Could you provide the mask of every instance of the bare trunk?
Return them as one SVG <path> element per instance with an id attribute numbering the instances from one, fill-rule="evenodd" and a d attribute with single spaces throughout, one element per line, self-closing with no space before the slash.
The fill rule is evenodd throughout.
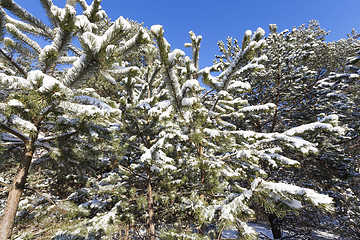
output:
<path id="1" fill-rule="evenodd" d="M 129 240 L 130 238 L 129 239 L 130 229 L 131 228 L 130 223 L 129 223 L 126 228 L 125 233 L 125 240 Z"/>
<path id="2" fill-rule="evenodd" d="M 8 197 L 2 218 L 0 224 L 0 239 L 2 240 L 6 239 L 10 239 L 14 225 L 14 223 L 18 206 L 25 184 L 32 158 L 33 154 L 32 147 L 27 146 L 21 161 L 17 172 L 14 178 Z"/>
<path id="3" fill-rule="evenodd" d="M 268 214 L 268 218 L 270 223 L 273 236 L 274 239 L 280 239 L 282 238 L 281 225 L 281 219 L 280 219 L 275 215 L 277 214 L 270 213 L 272 214 Z"/>
<path id="4" fill-rule="evenodd" d="M 151 176 L 149 176 L 148 179 L 147 187 L 148 199 L 148 211 L 149 215 L 148 220 L 148 235 L 151 237 L 148 239 L 152 240 L 156 240 L 155 228 L 154 213 L 153 205 L 154 203 L 153 195 L 151 183 Z"/>
<path id="5" fill-rule="evenodd" d="M 197 149 L 197 153 L 200 158 L 202 158 L 204 154 L 204 147 L 200 144 L 195 144 L 195 145 Z M 206 174 L 203 168 L 204 167 L 201 167 L 200 174 L 201 179 L 200 179 L 202 184 L 205 186 L 205 174 Z M 199 233 L 204 236 L 205 234 L 205 224 L 202 224 L 199 229 Z M 201 193 L 200 198 L 203 201 L 205 201 L 205 195 Z"/>

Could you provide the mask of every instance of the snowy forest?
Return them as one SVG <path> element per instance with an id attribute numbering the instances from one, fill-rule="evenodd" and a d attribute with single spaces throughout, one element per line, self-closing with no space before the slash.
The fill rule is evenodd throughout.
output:
<path id="1" fill-rule="evenodd" d="M 192 55 L 187 57 L 184 50 L 174 49 L 166 39 L 166 29 L 160 25 L 151 26 L 121 17 L 112 21 L 101 7 L 101 0 L 93 0 L 90 5 L 84 0 L 67 0 L 65 6 L 55 6 L 51 0 L 40 0 L 48 22 L 40 20 L 12 0 L 0 0 L 0 239 L 51 239 L 56 240 L 139 239 L 321 239 L 319 232 L 326 233 L 329 239 L 360 239 L 360 35 L 354 29 L 345 40 L 326 41 L 327 32 L 314 20 L 290 30 L 282 30 L 272 23 L 268 29 L 253 29 L 218 42 L 219 54 L 214 56 L 213 65 L 203 68 L 199 66 L 202 36 L 190 31 L 188 43 L 183 43 Z M 260 232 L 258 226 L 267 227 L 271 235 Z"/>

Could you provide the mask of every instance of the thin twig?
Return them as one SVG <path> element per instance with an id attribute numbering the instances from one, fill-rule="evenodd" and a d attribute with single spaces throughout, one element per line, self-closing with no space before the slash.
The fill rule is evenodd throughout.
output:
<path id="1" fill-rule="evenodd" d="M 0 185 L 5 186 L 7 188 L 11 188 L 12 186 L 13 185 L 0 181 Z"/>
<path id="2" fill-rule="evenodd" d="M 3 50 L 3 49 L 0 48 L 0 53 L 4 56 L 6 60 L 10 62 L 24 77 L 27 77 L 27 74 L 23 68 L 21 67 L 13 60 L 11 56 L 7 55 Z"/>
<path id="3" fill-rule="evenodd" d="M 224 161 L 231 157 L 236 155 L 238 153 L 235 153 L 228 155 L 220 159 L 219 161 Z"/>
<path id="4" fill-rule="evenodd" d="M 224 223 L 224 225 L 220 231 L 218 236 L 218 240 L 221 240 L 222 236 L 222 232 L 224 231 L 226 225 Z"/>
<path id="5" fill-rule="evenodd" d="M 58 135 L 46 137 L 38 139 L 39 142 L 51 141 L 52 140 L 62 138 L 68 137 L 73 135 L 77 133 L 78 133 L 78 131 L 74 131 L 76 130 L 72 131 Z"/>
<path id="6" fill-rule="evenodd" d="M 51 203 L 57 208 L 61 211 L 64 212 L 65 212 L 67 211 L 63 209 L 58 206 L 56 202 L 54 202 L 51 198 L 47 197 L 35 189 L 28 187 L 24 187 L 24 189 L 30 190 L 36 192 L 34 193 L 45 199 L 49 202 Z"/>
<path id="7" fill-rule="evenodd" d="M 203 100 L 205 97 L 206 96 L 213 91 L 215 90 L 213 89 L 210 90 L 205 93 L 205 94 L 201 96 L 200 100 Z"/>
<path id="8" fill-rule="evenodd" d="M 211 109 L 211 111 L 214 111 L 215 108 L 220 99 L 220 97 L 219 95 Z"/>
<path id="9" fill-rule="evenodd" d="M 118 166 L 120 167 L 136 176 L 137 176 L 146 180 L 147 180 L 147 177 L 145 177 L 141 175 L 136 173 L 132 170 L 128 168 L 121 165 Z"/>

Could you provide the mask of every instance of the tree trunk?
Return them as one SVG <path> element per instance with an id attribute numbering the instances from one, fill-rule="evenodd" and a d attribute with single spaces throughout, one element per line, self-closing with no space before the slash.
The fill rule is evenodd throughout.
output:
<path id="1" fill-rule="evenodd" d="M 268 219 L 270 223 L 273 236 L 274 239 L 278 239 L 282 238 L 281 225 L 281 219 L 280 219 L 275 215 L 277 214 L 270 213 L 272 214 L 268 214 Z"/>
<path id="2" fill-rule="evenodd" d="M 149 215 L 148 220 L 148 235 L 151 237 L 148 239 L 152 240 L 156 240 L 155 228 L 154 213 L 153 205 L 154 203 L 153 195 L 151 183 L 151 177 L 149 174 L 147 186 L 148 200 L 148 211 Z"/>
<path id="3" fill-rule="evenodd" d="M 130 222 L 126 227 L 125 234 L 125 238 L 123 239 L 127 240 L 131 239 L 129 238 L 131 225 L 130 226 Z"/>
<path id="4" fill-rule="evenodd" d="M 17 172 L 15 176 L 13 181 L 12 186 L 9 192 L 8 197 L 2 218 L 0 224 L 0 240 L 10 239 L 14 225 L 14 223 L 18 206 L 25 184 L 32 158 L 33 154 L 33 150 L 32 147 L 26 146 L 25 150 L 23 155 Z"/>

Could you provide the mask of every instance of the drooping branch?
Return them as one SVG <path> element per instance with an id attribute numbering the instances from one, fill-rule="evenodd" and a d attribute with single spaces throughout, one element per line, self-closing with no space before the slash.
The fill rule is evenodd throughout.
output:
<path id="1" fill-rule="evenodd" d="M 0 129 L 1 129 L 17 137 L 25 143 L 25 144 L 29 142 L 30 138 L 26 136 L 15 129 L 11 128 L 3 123 L 0 123 Z"/>

